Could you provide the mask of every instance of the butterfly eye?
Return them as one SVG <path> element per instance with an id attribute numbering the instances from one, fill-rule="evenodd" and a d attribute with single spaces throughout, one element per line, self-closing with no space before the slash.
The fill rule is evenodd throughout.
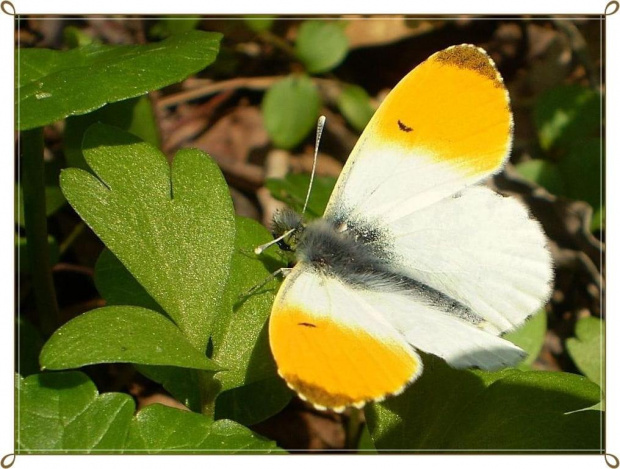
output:
<path id="1" fill-rule="evenodd" d="M 398 125 L 399 129 L 407 133 L 412 131 L 413 129 L 413 128 L 408 126 L 405 124 L 400 120 L 398 120 Z"/>
<path id="2" fill-rule="evenodd" d="M 293 251 L 293 248 L 287 243 L 283 240 L 281 240 L 276 243 L 281 250 L 291 252 Z"/>

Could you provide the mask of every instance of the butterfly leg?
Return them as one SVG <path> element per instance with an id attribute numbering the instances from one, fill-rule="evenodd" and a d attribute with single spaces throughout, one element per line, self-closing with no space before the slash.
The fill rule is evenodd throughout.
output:
<path id="1" fill-rule="evenodd" d="M 251 295 L 257 291 L 265 285 L 279 276 L 283 276 L 281 277 L 284 278 L 292 271 L 292 268 L 283 268 L 278 269 L 271 274 L 267 277 L 260 283 L 254 286 L 244 293 L 240 294 L 238 298 L 244 298 Z"/>

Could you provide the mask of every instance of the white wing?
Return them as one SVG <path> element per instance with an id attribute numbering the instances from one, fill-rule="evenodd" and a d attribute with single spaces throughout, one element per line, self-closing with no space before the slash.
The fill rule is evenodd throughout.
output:
<path id="1" fill-rule="evenodd" d="M 472 187 L 455 196 L 404 217 L 390 220 L 387 237 L 392 239 L 393 264 L 399 272 L 439 291 L 468 307 L 495 327 L 497 334 L 516 327 L 532 314 L 550 297 L 552 276 L 551 259 L 543 232 L 538 222 L 530 218 L 526 208 L 514 198 L 503 197 L 487 188 Z M 391 212 L 384 215 L 390 219 Z"/>
<path id="2" fill-rule="evenodd" d="M 416 298 L 400 293 L 376 292 L 366 291 L 359 294 L 359 302 L 383 316 L 400 332 L 408 343 L 420 350 L 440 357 L 455 368 L 477 367 L 487 370 L 493 370 L 517 364 L 526 355 L 521 349 L 510 342 L 484 330 L 485 324 L 475 325 L 440 310 Z"/>

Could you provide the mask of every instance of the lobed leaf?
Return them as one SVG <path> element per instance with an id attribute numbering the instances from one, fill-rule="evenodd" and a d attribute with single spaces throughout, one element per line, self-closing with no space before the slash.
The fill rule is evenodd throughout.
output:
<path id="1" fill-rule="evenodd" d="M 120 393 L 99 393 L 90 379 L 82 372 L 63 372 L 33 375 L 25 379 L 17 377 L 16 387 L 18 407 L 16 435 L 16 453 L 162 453 L 267 453 L 282 452 L 274 443 L 259 436 L 237 423 L 226 420 L 215 421 L 200 414 L 167 407 L 157 404 L 145 407 L 134 416 L 134 403 L 129 395 Z"/>
<path id="2" fill-rule="evenodd" d="M 161 42 L 143 45 L 118 46 L 91 44 L 66 51 L 35 48 L 17 50 L 17 97 L 16 104 L 18 129 L 25 130 L 43 126 L 72 115 L 84 114 L 99 108 L 106 104 L 142 95 L 150 91 L 178 82 L 211 64 L 217 56 L 221 34 L 198 31 L 191 31 L 184 34 L 173 36 Z"/>
<path id="3" fill-rule="evenodd" d="M 152 297 L 148 294 L 144 288 L 127 270 L 116 256 L 108 249 L 104 249 L 101 253 L 95 264 L 94 277 L 95 286 L 100 294 L 105 300 L 107 305 L 121 305 L 138 306 L 165 314 L 163 310 Z"/>
<path id="4" fill-rule="evenodd" d="M 40 361 L 42 368 L 54 370 L 73 368 L 99 363 L 134 363 L 156 365 L 166 365 L 209 370 L 219 369 L 216 365 L 190 343 L 174 323 L 157 312 L 134 306 L 109 306 L 90 311 L 79 316 L 60 327 L 46 343 L 41 352 Z"/>
<path id="5" fill-rule="evenodd" d="M 152 107 L 151 102 L 147 96 L 143 96 L 108 104 L 92 112 L 77 116 L 71 116 L 66 119 L 64 135 L 64 153 L 68 166 L 89 170 L 82 152 L 82 143 L 85 131 L 93 124 L 100 123 L 112 125 L 126 131 L 159 148 L 160 141 L 159 134 Z"/>
<path id="6" fill-rule="evenodd" d="M 16 387 L 18 408 L 16 435 L 16 453 L 78 452 L 82 453 L 101 452 L 110 452 L 123 447 L 134 410 L 134 402 L 129 395 L 118 393 L 108 393 L 99 395 L 93 383 L 82 372 L 63 372 L 32 375 L 24 379 L 17 375 Z"/>
<path id="7" fill-rule="evenodd" d="M 277 376 L 275 364 L 271 355 L 267 338 L 267 322 L 279 281 L 273 280 L 251 296 L 243 297 L 248 290 L 264 281 L 274 270 L 285 265 L 271 250 L 258 257 L 253 252 L 254 247 L 271 239 L 269 232 L 260 224 L 252 220 L 238 217 L 236 221 L 236 238 L 230 276 L 225 295 L 226 306 L 222 308 L 214 323 L 211 357 L 227 370 L 215 374 L 217 393 L 215 412 L 217 418 L 229 418 L 247 425 L 257 423 L 277 413 L 288 403 L 292 394 L 281 379 Z M 109 251 L 103 251 L 96 265 L 95 280 L 99 290 L 107 301 L 144 306 L 154 302 L 125 268 Z M 199 371 L 172 367 L 140 365 L 137 369 L 149 378 L 162 384 L 167 391 L 189 408 L 196 411 L 200 410 Z"/>
<path id="8" fill-rule="evenodd" d="M 248 429 L 234 422 L 227 420 L 221 420 L 215 421 L 200 414 L 176 409 L 155 404 L 142 409 L 131 423 L 128 439 L 126 446 L 129 452 L 146 452 L 150 454 L 179 452 L 188 453 L 221 453 L 228 454 L 245 453 L 243 454 L 283 452 L 274 443 L 259 436 Z"/>
<path id="9" fill-rule="evenodd" d="M 191 343 L 202 353 L 206 349 L 213 318 L 222 305 L 222 296 L 227 282 L 234 241 L 234 227 L 233 208 L 227 186 L 217 165 L 202 151 L 186 149 L 177 153 L 171 170 L 165 157 L 155 148 L 132 135 L 102 124 L 95 124 L 87 131 L 84 140 L 84 156 L 97 177 L 85 171 L 71 168 L 61 173 L 61 188 L 70 204 L 153 298 L 176 323 Z"/>

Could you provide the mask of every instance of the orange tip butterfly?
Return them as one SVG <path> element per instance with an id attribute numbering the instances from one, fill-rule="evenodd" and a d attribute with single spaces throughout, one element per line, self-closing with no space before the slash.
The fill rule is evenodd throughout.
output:
<path id="1" fill-rule="evenodd" d="M 478 183 L 501 170 L 511 150 L 513 124 L 508 93 L 492 59 L 480 48 L 463 44 L 437 52 L 403 78 L 377 110 L 350 155 L 331 196 L 323 218 L 304 224 L 300 215 L 288 210 L 274 218 L 274 234 L 282 248 L 295 248 L 297 263 L 289 272 L 276 297 L 269 322 L 269 341 L 280 375 L 299 396 L 319 409 L 342 410 L 398 394 L 422 374 L 423 365 L 417 350 L 438 356 L 455 368 L 475 367 L 490 370 L 517 364 L 525 352 L 500 336 L 523 323 L 549 298 L 553 276 L 551 258 L 542 229 L 518 200 L 500 195 Z"/>

